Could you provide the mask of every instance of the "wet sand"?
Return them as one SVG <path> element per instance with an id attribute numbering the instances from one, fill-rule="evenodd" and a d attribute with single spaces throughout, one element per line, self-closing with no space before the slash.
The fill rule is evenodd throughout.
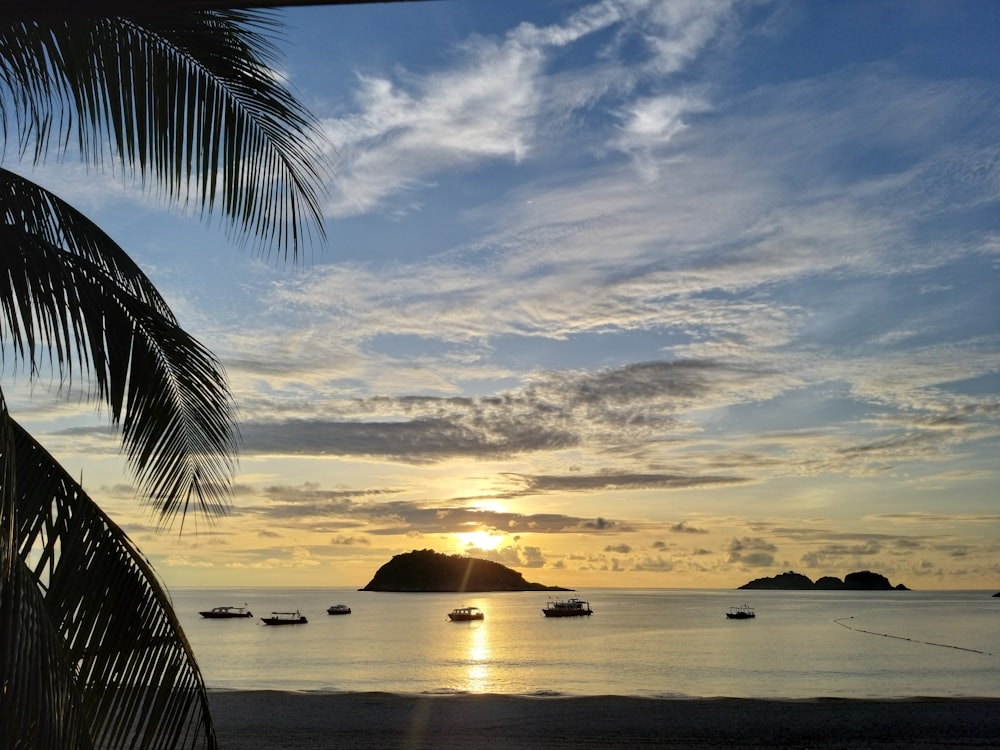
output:
<path id="1" fill-rule="evenodd" d="M 655 699 L 612 697 L 529 697 L 490 695 L 404 696 L 384 693 L 346 694 L 221 691 L 210 693 L 220 750 L 324 749 L 391 750 L 465 750 L 479 746 L 493 750 L 536 750 L 573 747 L 606 748 L 882 748 L 1000 748 L 1000 699 L 946 699 L 920 698 L 888 701 L 828 699 L 789 701 L 741 699 Z"/>

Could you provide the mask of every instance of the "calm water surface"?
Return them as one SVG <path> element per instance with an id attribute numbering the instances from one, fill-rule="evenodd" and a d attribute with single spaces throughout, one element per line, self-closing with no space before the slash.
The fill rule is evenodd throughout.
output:
<path id="1" fill-rule="evenodd" d="M 428 594 L 390 594 L 341 589 L 179 589 L 172 591 L 173 603 L 210 689 L 267 689 L 303 691 L 429 693 L 463 692 L 544 695 L 628 695 L 658 697 L 891 698 L 917 696 L 1000 697 L 1000 599 L 987 592 L 785 592 L 700 590 L 598 589 L 565 594 L 589 600 L 596 613 L 590 617 L 555 619 L 542 617 L 546 593 Z M 242 620 L 205 620 L 198 610 L 246 603 L 255 617 Z M 277 627 L 262 625 L 260 615 L 298 609 L 310 619 L 307 625 Z M 448 610 L 469 604 L 485 610 L 485 622 L 453 623 L 447 620 Z M 729 621 L 723 616 L 728 607 L 746 602 L 757 609 L 755 620 Z M 328 616 L 325 608 L 340 601 L 352 606 L 352 615 Z"/>

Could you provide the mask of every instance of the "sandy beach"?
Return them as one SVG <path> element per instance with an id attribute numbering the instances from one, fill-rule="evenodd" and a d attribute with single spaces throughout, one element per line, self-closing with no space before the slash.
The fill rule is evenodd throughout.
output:
<path id="1" fill-rule="evenodd" d="M 667 700 L 619 697 L 528 697 L 489 695 L 405 696 L 381 693 L 350 694 L 221 691 L 210 694 L 220 750 L 318 750 L 322 748 L 458 750 L 481 746 L 496 750 L 535 750 L 581 746 L 592 748 L 919 748 L 980 748 L 1000 746 L 1000 699 L 943 699 L 923 698 L 892 701 L 827 699 L 807 701 L 732 699 Z"/>

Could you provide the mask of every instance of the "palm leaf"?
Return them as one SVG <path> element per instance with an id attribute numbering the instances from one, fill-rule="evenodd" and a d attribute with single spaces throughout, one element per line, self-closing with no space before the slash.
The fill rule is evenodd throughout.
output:
<path id="1" fill-rule="evenodd" d="M 109 152 L 125 170 L 144 182 L 155 180 L 164 196 L 176 202 L 198 204 L 207 216 L 218 210 L 260 251 L 273 246 L 294 257 L 303 244 L 324 236 L 319 196 L 323 193 L 325 145 L 313 118 L 281 83 L 273 68 L 278 56 L 267 32 L 276 26 L 275 16 L 265 11 L 158 12 L 145 6 L 123 17 L 0 23 L 0 87 L 8 87 L 7 110 L 0 106 L 4 129 L 16 131 L 22 153 L 33 145 L 36 160 L 46 153 L 53 136 L 64 149 L 73 141 L 88 162 L 100 163 Z"/>
<path id="2" fill-rule="evenodd" d="M 6 748 L 22 748 L 36 750 L 60 750 L 67 747 L 91 748 L 86 732 L 80 697 L 62 646 L 62 638 L 50 620 L 41 591 L 18 555 L 17 498 L 13 479 L 16 473 L 16 442 L 3 398 L 0 393 L 0 517 L 4 532 L 0 541 L 0 683 L 0 744 Z"/>
<path id="3" fill-rule="evenodd" d="M 222 369 L 211 353 L 180 328 L 167 306 L 143 274 L 108 236 L 64 203 L 32 183 L 0 171 L 0 235 L 0 324 L 0 343 L 6 343 L 37 372 L 48 364 L 69 378 L 76 362 L 89 375 L 97 396 L 109 406 L 113 422 L 122 426 L 123 449 L 145 495 L 160 508 L 162 521 L 168 523 L 194 500 L 209 518 L 223 514 L 227 507 L 238 439 L 233 406 Z"/>
<path id="4" fill-rule="evenodd" d="M 99 266 L 121 286 L 165 316 L 172 316 L 168 306 L 152 283 L 120 246 L 114 243 L 106 233 L 84 215 L 54 194 L 16 173 L 0 168 L 0 224 L 23 227 L 25 231 L 40 238 L 49 244 L 62 247 L 66 252 L 80 256 Z"/>
<path id="5" fill-rule="evenodd" d="M 87 733 L 81 698 L 77 692 L 58 631 L 53 627 L 38 587 L 26 568 L 18 561 L 0 581 L 0 673 L 4 678 L 0 696 L 0 745 L 6 748 L 21 747 L 27 750 L 62 750 L 69 747 L 82 749 L 92 747 Z"/>
<path id="6" fill-rule="evenodd" d="M 27 488 L 16 495 L 18 565 L 19 576 L 30 584 L 19 589 L 23 600 L 25 587 L 44 603 L 44 621 L 9 646 L 11 630 L 3 629 L 4 646 L 17 656 L 36 641 L 29 636 L 46 625 L 60 637 L 47 643 L 73 680 L 72 692 L 82 710 L 88 741 L 80 745 L 68 742 L 53 747 L 81 746 L 142 748 L 152 750 L 172 748 L 214 748 L 216 744 L 205 687 L 189 645 L 172 610 L 169 600 L 150 566 L 126 536 L 36 441 L 8 417 L 19 487 Z M 22 687 L 32 687 L 41 677 L 25 658 L 13 663 L 13 670 L 0 672 Z M 29 707 L 36 705 L 30 698 L 20 701 Z"/>

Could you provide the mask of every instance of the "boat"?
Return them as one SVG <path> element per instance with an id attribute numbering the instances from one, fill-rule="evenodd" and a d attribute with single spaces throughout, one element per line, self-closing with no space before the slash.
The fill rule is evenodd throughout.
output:
<path id="1" fill-rule="evenodd" d="M 484 612 L 479 608 L 472 605 L 467 607 L 461 607 L 453 609 L 448 615 L 449 619 L 454 622 L 484 620 Z"/>
<path id="2" fill-rule="evenodd" d="M 726 614 L 727 619 L 751 619 L 755 618 L 755 612 L 749 605 L 746 604 L 734 607 L 731 607 Z"/>
<path id="3" fill-rule="evenodd" d="M 351 614 L 351 608 L 347 605 L 343 603 L 339 603 L 331 606 L 327 608 L 327 613 L 330 615 L 342 615 Z"/>
<path id="4" fill-rule="evenodd" d="M 587 616 L 591 615 L 593 611 L 590 606 L 589 602 L 579 599 L 574 598 L 566 600 L 550 600 L 542 610 L 545 617 L 560 617 Z"/>
<path id="5" fill-rule="evenodd" d="M 293 612 L 272 612 L 269 617 L 262 617 L 261 620 L 268 625 L 279 625 L 304 624 L 308 622 L 307 618 L 298 611 Z"/>
<path id="6" fill-rule="evenodd" d="M 210 619 L 247 618 L 254 616 L 246 607 L 228 606 L 219 606 L 206 611 L 200 611 L 199 613 L 202 617 Z"/>

